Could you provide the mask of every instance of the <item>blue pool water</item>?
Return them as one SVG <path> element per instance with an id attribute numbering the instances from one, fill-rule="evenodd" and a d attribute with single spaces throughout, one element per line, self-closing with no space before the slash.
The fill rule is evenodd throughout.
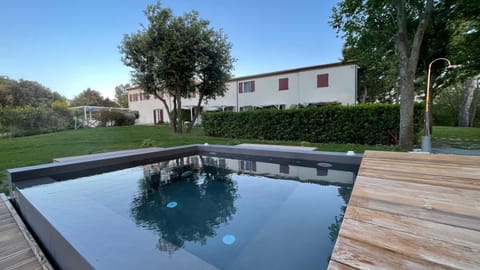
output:
<path id="1" fill-rule="evenodd" d="M 194 156 L 91 176 L 26 188 L 22 192 L 76 250 L 96 269 L 323 269 L 327 266 L 350 194 L 356 172 L 338 170 L 324 166 L 308 167 L 201 156 Z"/>

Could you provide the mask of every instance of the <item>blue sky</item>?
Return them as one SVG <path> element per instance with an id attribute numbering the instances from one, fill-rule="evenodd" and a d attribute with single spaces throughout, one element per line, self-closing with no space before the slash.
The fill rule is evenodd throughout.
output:
<path id="1" fill-rule="evenodd" d="M 23 79 L 36 81 L 68 98 L 72 98 L 88 87 L 99 91 L 106 96 L 113 97 L 115 86 L 130 82 L 129 69 L 123 65 L 118 47 L 124 36 L 140 29 L 140 24 L 146 22 L 143 11 L 148 4 L 152 4 L 157 1 L 135 0 L 56 0 L 17 0 L 0 2 L 0 76 L 7 76 L 13 79 Z M 341 58 L 342 41 L 328 23 L 332 8 L 337 0 L 303 0 L 299 1 L 287 0 L 280 1 L 268 0 L 248 1 L 218 0 L 163 0 L 161 6 L 173 9 L 175 14 L 180 15 L 187 11 L 198 10 L 201 17 L 210 21 L 212 26 L 217 29 L 222 28 L 233 45 L 232 54 L 237 60 L 233 74 L 240 76 L 292 68 L 336 62 Z"/>

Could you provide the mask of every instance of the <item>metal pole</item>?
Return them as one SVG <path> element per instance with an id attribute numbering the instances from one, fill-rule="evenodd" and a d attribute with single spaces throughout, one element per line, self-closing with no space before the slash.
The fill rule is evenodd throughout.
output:
<path id="1" fill-rule="evenodd" d="M 428 67 L 427 77 L 426 98 L 426 103 L 424 121 L 425 121 L 424 126 L 424 136 L 422 136 L 421 143 L 421 147 L 423 152 L 427 152 L 430 153 L 432 148 L 431 144 L 430 127 L 429 112 L 430 114 L 430 88 L 431 68 L 433 63 L 439 60 L 443 60 L 448 62 L 448 67 L 452 67 L 451 62 L 446 58 L 438 58 L 436 59 L 435 59 L 431 62 L 430 63 Z"/>

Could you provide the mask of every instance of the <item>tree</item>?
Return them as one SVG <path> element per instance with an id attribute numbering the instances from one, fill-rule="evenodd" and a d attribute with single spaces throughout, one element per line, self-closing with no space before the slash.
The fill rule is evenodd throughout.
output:
<path id="1" fill-rule="evenodd" d="M 43 105 L 48 106 L 55 101 L 65 101 L 65 98 L 56 92 L 54 92 L 37 82 L 21 79 L 17 81 L 8 78 L 0 76 L 0 107 L 8 107 L 27 106 L 38 107 Z"/>
<path id="2" fill-rule="evenodd" d="M 132 76 L 134 82 L 146 92 L 155 95 L 163 104 L 170 117 L 170 122 L 174 132 L 182 133 L 182 99 L 191 95 L 196 91 L 200 93 L 192 124 L 198 115 L 203 98 L 213 98 L 218 95 L 223 95 L 226 91 L 225 83 L 230 78 L 234 60 L 230 55 L 231 45 L 222 31 L 217 31 L 209 27 L 209 21 L 199 18 L 198 12 L 194 11 L 186 13 L 182 16 L 174 16 L 171 9 L 163 9 L 158 2 L 156 5 L 148 5 L 145 12 L 149 24 L 136 33 L 125 36 L 120 48 L 123 55 L 122 59 L 125 64 L 133 69 Z M 168 100 L 169 96 L 173 101 L 173 108 L 170 108 Z"/>
<path id="3" fill-rule="evenodd" d="M 100 92 L 89 88 L 88 88 L 82 92 L 78 95 L 74 97 L 72 101 L 70 102 L 71 106 L 104 106 L 104 99 Z"/>
<path id="4" fill-rule="evenodd" d="M 456 63 L 460 64 L 460 68 L 455 73 L 456 78 L 464 82 L 464 86 L 463 101 L 459 104 L 458 125 L 464 127 L 469 127 L 473 125 L 477 105 L 479 96 L 478 83 L 480 79 L 480 20 L 478 16 L 480 13 L 480 7 L 478 1 L 464 0 L 454 4 L 451 12 L 456 15 L 451 21 L 447 28 L 450 32 L 450 39 L 448 45 L 449 58 L 455 59 Z"/>
<path id="5" fill-rule="evenodd" d="M 119 104 L 122 107 L 127 108 L 128 106 L 128 93 L 127 89 L 131 87 L 131 85 L 129 84 L 121 84 L 115 87 L 115 102 Z"/>
<path id="6" fill-rule="evenodd" d="M 345 39 L 347 47 L 354 47 L 362 41 L 372 40 L 377 47 L 371 48 L 374 50 L 379 48 L 383 49 L 387 47 L 378 42 L 382 41 L 388 44 L 394 44 L 395 51 L 398 58 L 398 77 L 395 87 L 400 95 L 400 145 L 403 150 L 410 150 L 413 146 L 414 135 L 413 122 L 413 103 L 415 94 L 414 85 L 422 41 L 430 20 L 433 7 L 433 0 L 417 1 L 400 0 L 389 2 L 369 0 L 358 1 L 354 0 L 343 0 L 334 8 L 331 23 L 338 33 L 342 32 Z M 384 59 L 376 59 L 381 61 Z"/>

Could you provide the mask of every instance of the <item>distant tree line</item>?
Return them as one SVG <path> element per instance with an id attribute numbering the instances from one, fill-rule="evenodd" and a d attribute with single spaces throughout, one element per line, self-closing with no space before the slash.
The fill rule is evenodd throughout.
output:
<path id="1" fill-rule="evenodd" d="M 20 79 L 21 80 L 14 80 L 4 76 L 0 76 L 0 137 L 22 136 L 59 131 L 68 129 L 74 127 L 74 118 L 80 119 L 84 115 L 71 110 L 70 107 L 75 106 L 83 106 L 87 105 L 92 106 L 113 107 L 128 106 L 126 90 L 130 85 L 121 85 L 116 87 L 115 101 L 108 98 L 104 98 L 100 92 L 89 88 L 83 91 L 78 95 L 74 97 L 71 101 L 57 92 L 52 91 L 38 82 Z M 135 121 L 135 114 L 131 113 L 114 111 L 115 112 L 101 112 L 95 113 L 94 117 L 98 118 L 101 125 L 122 125 L 133 124 Z"/>

